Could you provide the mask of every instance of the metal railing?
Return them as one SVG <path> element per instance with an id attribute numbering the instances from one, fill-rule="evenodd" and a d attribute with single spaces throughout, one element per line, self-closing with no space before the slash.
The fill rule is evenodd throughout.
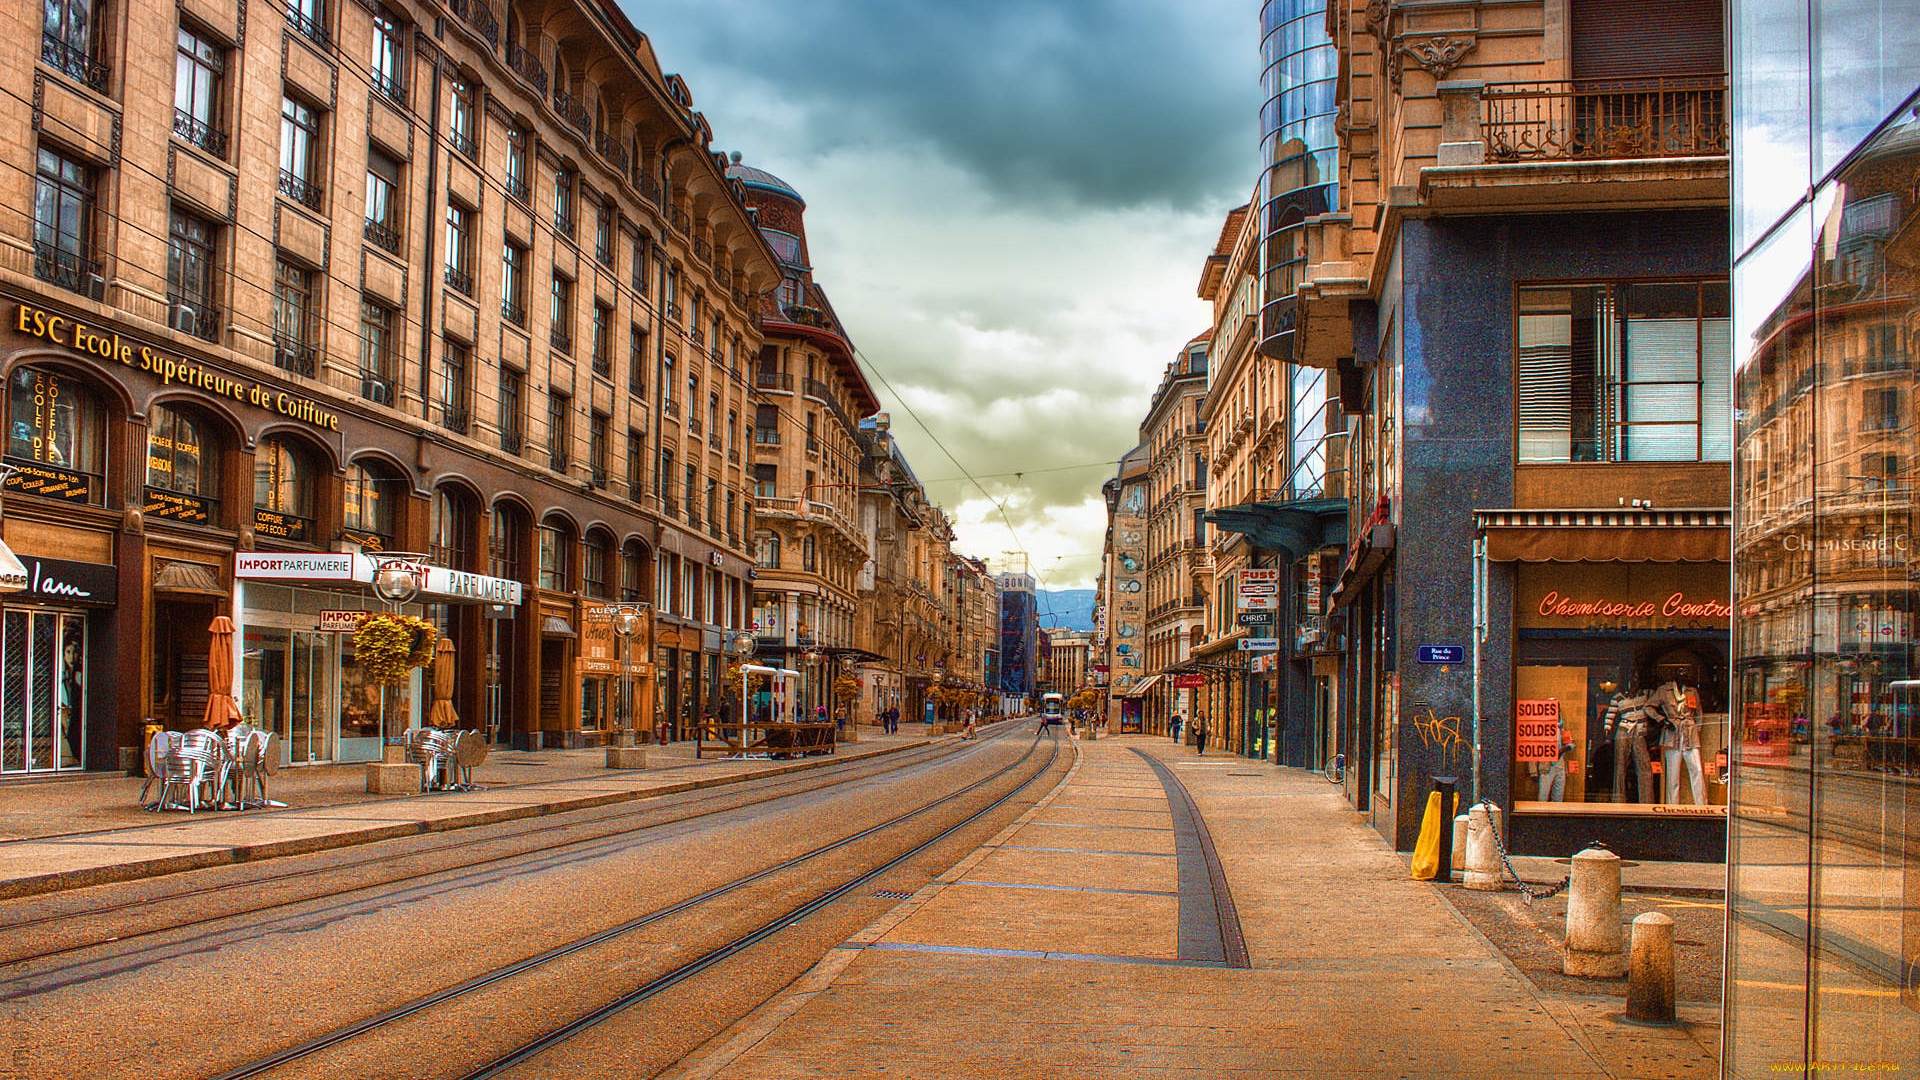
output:
<path id="1" fill-rule="evenodd" d="M 366 240 L 391 253 L 399 254 L 402 238 L 398 231 L 377 221 L 365 220 L 363 234 Z"/>
<path id="2" fill-rule="evenodd" d="M 330 44 L 329 35 L 319 21 L 317 14 L 311 15 L 296 8 L 291 2 L 285 6 L 286 19 L 289 26 L 324 48 Z"/>
<path id="3" fill-rule="evenodd" d="M 221 313 L 202 297 L 192 297 L 170 292 L 168 296 L 168 323 L 174 329 L 211 342 L 218 342 Z"/>
<path id="4" fill-rule="evenodd" d="M 300 204 L 317 211 L 321 208 L 321 192 L 318 185 L 283 169 L 279 178 L 279 191 Z"/>
<path id="5" fill-rule="evenodd" d="M 382 71 L 374 71 L 371 75 L 371 84 L 378 93 L 403 108 L 407 106 L 405 85 L 397 73 Z"/>
<path id="6" fill-rule="evenodd" d="M 596 133 L 594 140 L 596 151 L 623 173 L 629 172 L 631 154 L 621 142 L 603 131 Z"/>
<path id="7" fill-rule="evenodd" d="M 469 411 L 466 407 L 446 402 L 440 402 L 440 423 L 443 428 L 461 434 L 466 434 L 469 430 L 471 420 Z"/>
<path id="8" fill-rule="evenodd" d="M 101 263 L 84 253 L 90 249 L 71 251 L 43 242 L 35 242 L 33 274 L 39 279 L 97 300 L 102 299 L 104 294 L 104 278 L 101 271 Z"/>
<path id="9" fill-rule="evenodd" d="M 525 309 L 522 305 L 510 300 L 503 300 L 501 307 L 502 318 L 514 325 L 525 329 L 527 316 Z"/>
<path id="10" fill-rule="evenodd" d="M 449 265 L 444 271 L 444 280 L 446 284 L 465 295 L 472 296 L 474 287 L 473 279 L 471 273 Z"/>
<path id="11" fill-rule="evenodd" d="M 1623 159 L 1727 155 L 1730 138 L 1724 75 L 1707 75 L 1578 83 L 1563 81 L 1487 85 L 1481 93 L 1483 134 L 1488 161 Z"/>
<path id="12" fill-rule="evenodd" d="M 530 204 L 530 190 L 525 177 L 508 176 L 504 185 L 506 194 L 511 198 L 524 205 Z"/>
<path id="13" fill-rule="evenodd" d="M 313 377 L 315 373 L 317 351 L 315 346 L 279 335 L 274 336 L 274 362 L 276 366 L 289 372 L 307 377 Z"/>
<path id="14" fill-rule="evenodd" d="M 563 89 L 555 88 L 552 95 L 552 101 L 555 108 L 565 120 L 590 139 L 593 133 L 592 117 L 583 104 Z"/>
<path id="15" fill-rule="evenodd" d="M 775 389 L 791 391 L 795 388 L 793 378 L 790 374 L 763 370 L 756 373 L 756 385 L 762 389 Z"/>
<path id="16" fill-rule="evenodd" d="M 571 335 L 563 328 L 557 326 L 550 328 L 550 344 L 552 348 L 562 353 L 571 354 L 573 346 Z"/>
<path id="17" fill-rule="evenodd" d="M 173 125 L 174 133 L 218 158 L 225 159 L 227 147 L 227 137 L 225 133 L 200 120 L 183 110 L 176 109 Z"/>
<path id="18" fill-rule="evenodd" d="M 472 137 L 467 133 L 457 129 L 449 129 L 447 135 L 449 143 L 458 153 L 472 161 L 477 162 L 477 148 Z"/>
<path id="19" fill-rule="evenodd" d="M 54 69 L 75 79 L 97 92 L 106 93 L 110 71 L 108 66 L 89 53 L 49 36 L 43 36 L 41 50 L 41 60 Z"/>
<path id="20" fill-rule="evenodd" d="M 507 50 L 507 62 L 509 67 L 532 85 L 539 92 L 544 95 L 548 86 L 548 73 L 535 54 L 525 48 L 518 43 L 509 43 Z"/>
<path id="21" fill-rule="evenodd" d="M 497 47 L 499 39 L 499 25 L 496 17 L 485 0 L 449 0 L 449 7 L 455 15 L 464 21 L 492 46 Z"/>

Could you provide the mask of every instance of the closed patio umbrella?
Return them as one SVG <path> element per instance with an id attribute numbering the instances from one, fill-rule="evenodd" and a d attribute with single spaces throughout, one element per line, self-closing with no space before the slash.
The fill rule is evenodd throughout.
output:
<path id="1" fill-rule="evenodd" d="M 232 694 L 234 685 L 233 644 L 234 626 L 227 616 L 218 616 L 209 625 L 210 639 L 208 661 L 208 682 L 209 696 L 202 726 L 219 731 L 241 721 L 241 712 Z"/>
<path id="2" fill-rule="evenodd" d="M 459 720 L 452 701 L 455 679 L 455 648 L 451 641 L 443 636 L 437 645 L 433 668 L 433 697 L 427 718 L 429 726 L 441 729 L 452 729 L 458 726 Z"/>

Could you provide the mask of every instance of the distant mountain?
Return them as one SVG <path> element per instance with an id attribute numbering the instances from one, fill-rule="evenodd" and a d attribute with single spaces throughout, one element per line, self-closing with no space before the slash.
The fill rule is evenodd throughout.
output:
<path id="1" fill-rule="evenodd" d="M 1089 589 L 1043 590 L 1036 592 L 1036 607 L 1041 627 L 1089 631 L 1093 630 L 1093 609 L 1095 601 L 1095 590 Z"/>

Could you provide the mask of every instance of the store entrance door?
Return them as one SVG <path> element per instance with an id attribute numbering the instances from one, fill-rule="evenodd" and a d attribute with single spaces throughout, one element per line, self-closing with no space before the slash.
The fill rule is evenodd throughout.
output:
<path id="1" fill-rule="evenodd" d="M 331 763 L 336 756 L 334 719 L 338 716 L 336 681 L 336 634 L 265 627 L 248 627 L 245 634 L 242 713 L 255 724 L 274 732 L 286 749 L 287 764 Z"/>
<path id="2" fill-rule="evenodd" d="M 84 761 L 85 672 L 86 640 L 84 615 L 46 610 L 8 609 L 4 617 L 4 639 L 0 644 L 5 663 L 0 668 L 0 772 L 23 773 L 81 769 Z"/>

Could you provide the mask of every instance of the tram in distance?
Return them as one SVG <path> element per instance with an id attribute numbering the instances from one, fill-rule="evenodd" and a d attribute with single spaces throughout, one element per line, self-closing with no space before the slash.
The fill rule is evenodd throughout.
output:
<path id="1" fill-rule="evenodd" d="M 1049 692 L 1042 695 L 1042 725 L 1065 723 L 1064 698 L 1060 693 Z"/>

